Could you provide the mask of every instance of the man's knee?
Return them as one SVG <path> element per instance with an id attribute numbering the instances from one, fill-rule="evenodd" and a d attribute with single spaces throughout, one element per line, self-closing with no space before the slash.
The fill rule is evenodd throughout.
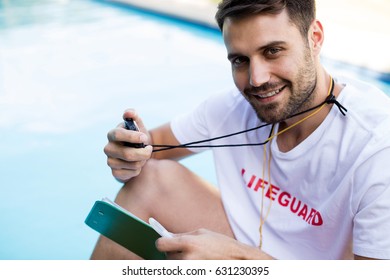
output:
<path id="1" fill-rule="evenodd" d="M 161 189 L 162 186 L 166 186 L 166 182 L 170 182 L 174 177 L 179 177 L 184 168 L 178 162 L 170 160 L 161 160 L 151 159 L 146 162 L 138 176 L 133 178 L 127 182 L 124 186 L 126 188 L 131 188 L 135 185 L 141 185 L 142 188 L 150 188 L 148 187 L 156 188 L 158 183 L 158 189 Z"/>
<path id="2" fill-rule="evenodd" d="M 135 204 L 153 205 L 153 204 L 158 202 L 162 197 L 167 197 L 170 192 L 174 191 L 177 186 L 175 183 L 175 178 L 180 177 L 180 174 L 185 168 L 175 161 L 167 160 L 160 160 L 150 159 L 144 166 L 140 174 L 127 182 L 122 188 L 118 194 L 117 198 L 117 202 L 127 208 Z"/>
<path id="3" fill-rule="evenodd" d="M 181 164 L 175 161 L 171 160 L 165 160 L 149 159 L 145 164 L 140 173 L 139 176 L 144 177 L 148 178 L 146 179 L 163 180 L 169 178 L 174 174 L 176 169 L 181 167 Z"/>

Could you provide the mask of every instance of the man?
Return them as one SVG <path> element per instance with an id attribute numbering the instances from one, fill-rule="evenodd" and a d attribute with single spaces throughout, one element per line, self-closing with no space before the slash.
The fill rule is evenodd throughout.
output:
<path id="1" fill-rule="evenodd" d="M 236 87 L 231 92 L 208 99 L 194 111 L 167 124 L 148 132 L 136 112 L 130 109 L 124 113 L 124 118 L 132 118 L 138 123 L 141 132 L 125 130 L 123 124 L 108 133 L 109 142 L 104 149 L 115 178 L 126 183 L 117 196 L 117 202 L 144 220 L 153 217 L 176 235 L 172 238 L 160 238 L 155 245 L 172 259 L 333 259 L 356 258 L 390 259 L 390 251 L 390 173 L 382 170 L 390 163 L 390 100 L 382 92 L 358 81 L 331 77 L 322 66 L 319 57 L 324 38 L 323 26 L 315 17 L 315 2 L 307 0 L 224 0 L 219 6 L 216 18 L 222 32 Z M 217 189 L 175 161 L 200 150 L 188 147 L 152 153 L 152 144 L 178 145 L 204 139 L 209 139 L 248 129 L 247 132 L 216 140 L 210 140 L 207 145 L 223 145 L 228 147 L 213 149 L 219 184 Z M 91 258 L 137 258 L 137 256 L 108 239 L 101 236 Z M 123 142 L 146 143 L 147 147 L 138 149 L 124 146 Z M 242 147 L 230 147 L 234 144 L 250 144 Z"/>

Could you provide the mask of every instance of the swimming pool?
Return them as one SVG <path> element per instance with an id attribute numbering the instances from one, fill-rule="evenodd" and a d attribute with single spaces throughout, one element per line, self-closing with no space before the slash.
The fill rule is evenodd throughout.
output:
<path id="1" fill-rule="evenodd" d="M 102 150 L 106 142 L 106 132 L 120 122 L 123 110 L 129 107 L 137 108 L 147 125 L 151 127 L 169 120 L 174 114 L 187 111 L 208 94 L 231 84 L 229 70 L 224 56 L 218 55 L 224 50 L 217 32 L 140 12 L 108 5 L 93 1 L 35 1 L 33 5 L 23 1 L 1 2 L 0 49 L 0 180 L 2 199 L 0 206 L 0 259 L 84 259 L 88 258 L 98 235 L 84 224 L 84 220 L 94 201 L 104 196 L 114 197 L 120 186 L 111 176 Z M 202 169 L 202 161 L 208 161 L 206 154 L 203 159 L 189 163 Z"/>
<path id="2" fill-rule="evenodd" d="M 102 150 L 106 142 L 106 132 L 120 122 L 123 110 L 129 107 L 137 108 L 148 127 L 152 127 L 169 120 L 173 116 L 187 111 L 211 93 L 216 93 L 232 85 L 230 68 L 225 57 L 225 50 L 218 32 L 183 22 L 90 0 L 53 0 L 27 1 L 0 1 L 0 186 L 2 197 L 0 205 L 0 259 L 88 259 L 98 235 L 84 224 L 84 220 L 94 201 L 105 196 L 113 198 L 121 186 L 112 177 Z M 210 154 L 206 153 L 184 162 L 210 180 L 215 182 Z M 375 81 L 378 86 L 390 92 L 388 84 Z M 329 62 L 329 68 L 340 71 L 340 67 Z"/>

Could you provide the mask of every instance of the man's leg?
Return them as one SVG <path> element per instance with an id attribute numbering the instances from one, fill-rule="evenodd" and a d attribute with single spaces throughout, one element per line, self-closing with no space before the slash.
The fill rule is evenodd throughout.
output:
<path id="1" fill-rule="evenodd" d="M 222 204 L 219 191 L 213 186 L 199 177 L 177 162 L 166 160 L 149 160 L 142 171 L 140 175 L 130 180 L 120 191 L 116 199 L 117 203 L 130 211 L 145 221 L 152 217 L 158 221 L 169 231 L 177 233 L 189 232 L 197 229 L 204 228 L 233 237 L 232 231 L 230 227 L 224 210 Z M 112 241 L 102 236 L 101 236 L 90 259 L 135 259 L 139 257 Z"/>

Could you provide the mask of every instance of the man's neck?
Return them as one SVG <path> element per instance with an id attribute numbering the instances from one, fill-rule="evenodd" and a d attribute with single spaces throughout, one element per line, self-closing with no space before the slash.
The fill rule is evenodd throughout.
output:
<path id="1" fill-rule="evenodd" d="M 287 130 L 281 134 L 277 138 L 277 143 L 280 151 L 287 152 L 293 149 L 303 141 L 320 126 L 321 123 L 323 122 L 330 111 L 332 105 L 326 105 L 321 109 L 316 109 L 289 119 L 280 123 L 278 133 L 285 129 L 293 125 L 307 117 L 307 119 L 295 126 Z M 329 93 L 329 89 L 331 85 L 330 77 L 325 71 L 321 78 L 318 79 L 317 89 L 312 103 L 309 107 L 314 107 L 321 103 L 325 101 Z M 337 97 L 341 90 L 341 86 L 335 83 L 333 94 Z M 309 116 L 318 110 L 318 112 L 311 116 Z"/>

